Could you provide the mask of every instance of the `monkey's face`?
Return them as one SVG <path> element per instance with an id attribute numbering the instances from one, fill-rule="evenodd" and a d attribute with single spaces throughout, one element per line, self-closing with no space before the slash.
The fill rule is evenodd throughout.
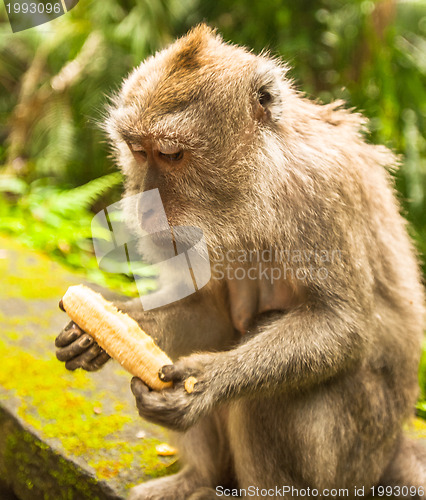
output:
<path id="1" fill-rule="evenodd" d="M 110 110 L 106 128 L 117 151 L 117 157 L 125 175 L 127 196 L 158 187 L 170 225 L 193 225 L 201 228 L 208 239 L 214 239 L 222 225 L 231 235 L 237 222 L 235 213 L 244 213 L 244 206 L 253 205 L 256 187 L 262 183 L 259 165 L 265 163 L 266 148 L 270 149 L 271 141 L 279 144 L 282 97 L 286 87 L 283 78 L 283 69 L 267 58 L 256 56 L 239 47 L 227 45 L 206 26 L 200 26 L 166 49 L 147 60 L 129 76 Z"/>

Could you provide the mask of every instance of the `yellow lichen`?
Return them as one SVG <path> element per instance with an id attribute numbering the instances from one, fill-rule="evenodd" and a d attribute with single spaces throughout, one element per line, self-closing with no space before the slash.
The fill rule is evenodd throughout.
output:
<path id="1" fill-rule="evenodd" d="M 10 239 L 0 238 L 0 248 L 10 251 L 10 257 L 0 258 L 0 271 L 3 285 L 0 289 L 0 299 L 5 307 L 0 315 L 0 356 L 2 363 L 0 374 L 0 401 L 16 396 L 19 402 L 18 415 L 37 432 L 46 443 L 53 442 L 61 445 L 67 455 L 78 456 L 87 462 L 94 470 L 98 479 L 109 479 L 132 468 L 141 471 L 142 477 L 155 477 L 173 472 L 174 468 L 169 468 L 171 460 L 158 458 L 154 447 L 161 442 L 156 438 L 128 441 L 130 421 L 139 418 L 135 410 L 109 394 L 99 391 L 93 401 L 93 394 L 96 389 L 92 375 L 82 371 L 70 372 L 55 358 L 53 342 L 55 333 L 48 333 L 55 318 L 57 301 L 70 284 L 81 282 L 81 278 L 65 270 L 45 257 L 25 250 L 17 243 Z M 45 312 L 40 314 L 40 300 L 46 302 Z M 7 305 L 9 299 L 16 309 Z M 16 298 L 23 300 L 17 304 Z"/>
<path id="2" fill-rule="evenodd" d="M 83 392 L 93 388 L 93 384 L 88 374 L 81 371 L 70 373 L 53 356 L 49 359 L 39 359 L 15 347 L 11 350 L 4 342 L 0 342 L 0 357 L 2 361 L 2 369 L 0 373 L 0 386 L 15 393 L 21 397 L 22 402 L 18 412 L 20 417 L 38 431 L 46 439 L 58 438 L 65 451 L 71 454 L 84 457 L 100 478 L 109 478 L 118 474 L 120 470 L 129 468 L 134 461 L 143 468 L 146 475 L 159 476 L 162 471 L 166 474 L 164 463 L 158 461 L 155 449 L 160 440 L 152 438 L 130 444 L 119 437 L 115 436 L 132 417 L 123 413 L 105 414 L 96 414 L 93 408 L 102 408 L 102 401 L 88 401 Z M 109 451 L 114 452 L 111 459 L 99 458 Z"/>

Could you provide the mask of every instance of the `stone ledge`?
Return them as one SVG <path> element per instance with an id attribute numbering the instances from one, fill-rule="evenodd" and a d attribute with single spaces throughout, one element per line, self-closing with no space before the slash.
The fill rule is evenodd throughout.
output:
<path id="1" fill-rule="evenodd" d="M 105 481 L 99 481 L 96 476 L 87 469 L 84 464 L 80 464 L 45 442 L 42 436 L 35 433 L 25 422 L 18 418 L 13 410 L 9 411 L 3 401 L 0 411 L 0 427 L 2 431 L 0 439 L 0 466 L 1 476 L 6 479 L 9 490 L 15 493 L 20 500 L 31 500 L 44 498 L 59 499 L 79 499 L 118 500 L 123 498 Z"/>
<path id="2" fill-rule="evenodd" d="M 0 271 L 3 285 L 0 289 L 0 460 L 0 498 L 13 500 L 15 495 L 21 500 L 95 500 L 124 499 L 130 487 L 140 482 L 174 472 L 177 468 L 176 457 L 158 457 L 155 448 L 157 444 L 168 441 L 165 431 L 159 427 L 145 422 L 138 416 L 129 386 L 131 376 L 116 363 L 111 361 L 99 372 L 90 374 L 82 371 L 68 372 L 56 358 L 54 352 L 54 339 L 68 319 L 58 308 L 58 301 L 69 285 L 84 281 L 82 277 L 65 270 L 45 257 L 22 247 L 13 240 L 0 237 Z"/>

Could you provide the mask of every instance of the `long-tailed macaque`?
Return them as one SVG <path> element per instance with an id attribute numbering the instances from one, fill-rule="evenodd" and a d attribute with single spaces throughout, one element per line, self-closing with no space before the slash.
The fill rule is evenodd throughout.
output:
<path id="1" fill-rule="evenodd" d="M 402 426 L 411 415 L 418 392 L 417 374 L 423 325 L 423 294 L 418 265 L 394 192 L 390 170 L 396 167 L 396 157 L 385 147 L 368 144 L 363 137 L 365 119 L 335 103 L 323 106 L 300 95 L 286 77 L 286 67 L 276 60 L 226 43 L 206 25 L 200 25 L 165 49 L 146 60 L 129 75 L 109 109 L 105 125 L 118 162 L 126 178 L 126 196 L 158 187 L 170 225 L 201 227 L 210 252 L 212 278 L 206 286 L 184 299 L 144 313 L 139 300 L 119 303 L 119 307 L 137 320 L 170 356 L 175 364 L 163 368 L 161 378 L 174 381 L 174 388 L 159 392 L 151 391 L 137 378 L 131 384 L 140 416 L 176 431 L 177 443 L 185 465 L 178 474 L 139 485 L 131 491 L 130 499 L 209 499 L 225 493 L 225 488 L 259 488 L 253 498 L 262 498 L 261 489 L 267 489 L 271 498 L 280 497 L 276 488 L 294 488 L 286 496 L 310 496 L 306 491 L 348 488 L 348 498 L 354 497 L 354 488 L 364 487 L 366 496 L 374 485 L 392 486 L 394 494 L 414 491 L 418 498 L 426 498 L 426 451 L 403 435 Z M 57 338 L 58 356 L 70 368 L 98 369 L 109 357 L 73 323 Z M 197 380 L 193 393 L 186 392 L 181 381 L 192 374 Z M 127 217 L 137 210 L 129 203 Z"/>

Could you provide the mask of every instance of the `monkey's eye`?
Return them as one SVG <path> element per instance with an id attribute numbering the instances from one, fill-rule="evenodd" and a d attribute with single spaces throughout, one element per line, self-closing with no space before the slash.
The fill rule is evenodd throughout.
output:
<path id="1" fill-rule="evenodd" d="M 162 144 L 158 151 L 160 157 L 164 159 L 169 161 L 174 162 L 180 161 L 183 157 L 183 150 L 181 149 L 177 146 L 172 145 Z"/>
<path id="2" fill-rule="evenodd" d="M 271 95 L 265 88 L 261 88 L 258 95 L 259 103 L 263 106 L 261 107 L 265 107 L 272 101 L 272 97 Z"/>
<path id="3" fill-rule="evenodd" d="M 179 152 L 169 154 L 161 152 L 159 152 L 160 156 L 163 158 L 173 162 L 180 161 L 183 157 L 183 151 L 177 151 Z"/>

